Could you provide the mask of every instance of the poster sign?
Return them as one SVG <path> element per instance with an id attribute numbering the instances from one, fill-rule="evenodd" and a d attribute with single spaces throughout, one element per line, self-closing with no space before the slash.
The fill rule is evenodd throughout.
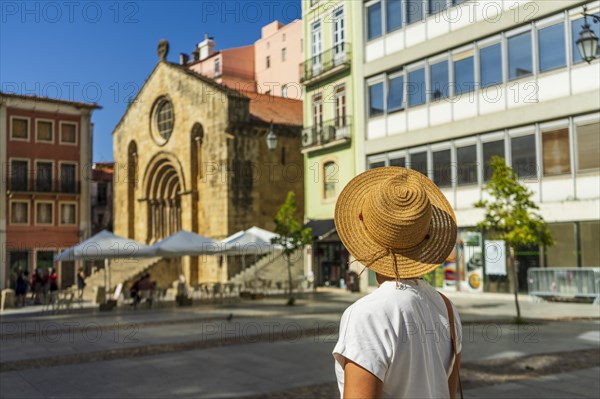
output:
<path id="1" fill-rule="evenodd" d="M 501 240 L 486 240 L 484 248 L 485 253 L 486 269 L 486 275 L 498 275 L 505 276 L 507 275 L 506 264 L 506 250 L 505 241 Z"/>
<path id="2" fill-rule="evenodd" d="M 466 276 L 466 284 L 468 291 L 479 292 L 483 292 L 483 260 L 481 244 L 482 234 L 478 232 L 462 232 L 461 236 L 464 246 L 462 259 L 464 263 L 463 265 Z"/>

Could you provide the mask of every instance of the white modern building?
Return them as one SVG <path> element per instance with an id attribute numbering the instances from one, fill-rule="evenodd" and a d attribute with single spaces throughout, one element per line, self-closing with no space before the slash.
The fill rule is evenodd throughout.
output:
<path id="1" fill-rule="evenodd" d="M 455 209 L 463 239 L 483 217 L 472 205 L 483 196 L 482 188 L 491 175 L 489 164 L 492 155 L 502 156 L 534 193 L 542 215 L 549 225 L 557 244 L 550 248 L 535 248 L 519 253 L 520 273 L 525 274 L 528 267 L 577 267 L 600 266 L 600 72 L 599 59 L 588 63 L 581 59 L 576 43 L 584 23 L 583 4 L 591 15 L 600 11 L 600 1 L 424 0 L 375 0 L 364 2 L 362 9 L 364 42 L 355 48 L 355 55 L 363 60 L 355 109 L 361 110 L 354 122 L 365 135 L 358 158 L 359 170 L 388 165 L 408 166 L 427 175 L 440 186 Z M 600 37 L 600 25 L 587 18 L 591 29 Z"/>

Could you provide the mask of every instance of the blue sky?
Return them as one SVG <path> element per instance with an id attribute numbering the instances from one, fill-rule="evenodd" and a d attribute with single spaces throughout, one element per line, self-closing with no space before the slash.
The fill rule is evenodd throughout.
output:
<path id="1" fill-rule="evenodd" d="M 276 19 L 284 23 L 301 18 L 300 0 L 154 1 L 14 1 L 2 0 L 0 4 L 0 90 L 4 92 L 41 95 L 69 100 L 97 102 L 104 108 L 95 112 L 93 118 L 95 126 L 93 160 L 98 161 L 112 161 L 112 131 L 125 111 L 127 99 L 135 95 L 158 60 L 156 48 L 160 39 L 167 39 L 170 44 L 169 61 L 178 62 L 180 52 L 191 53 L 195 45 L 203 39 L 205 32 L 214 38 L 219 49 L 251 44 L 260 37 L 260 27 Z"/>

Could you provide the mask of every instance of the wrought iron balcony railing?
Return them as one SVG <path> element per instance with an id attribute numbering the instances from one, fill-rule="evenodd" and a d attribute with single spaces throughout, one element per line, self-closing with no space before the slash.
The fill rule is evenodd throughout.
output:
<path id="1" fill-rule="evenodd" d="M 300 64 L 300 73 L 302 82 L 307 82 L 319 77 L 325 77 L 329 75 L 328 73 L 338 69 L 342 70 L 350 67 L 351 55 L 351 47 L 349 42 L 343 42 L 319 54 L 313 56 L 304 62 Z"/>
<path id="2" fill-rule="evenodd" d="M 8 181 L 8 190 L 15 192 L 62 193 L 70 193 L 75 194 L 80 193 L 80 181 L 37 178 L 10 177 Z"/>
<path id="3" fill-rule="evenodd" d="M 328 144 L 333 145 L 344 143 L 350 141 L 351 137 L 351 119 L 348 115 L 344 117 L 339 117 L 325 122 L 321 125 L 317 125 L 306 128 L 303 130 L 302 139 L 302 149 L 306 149 L 327 146 Z"/>

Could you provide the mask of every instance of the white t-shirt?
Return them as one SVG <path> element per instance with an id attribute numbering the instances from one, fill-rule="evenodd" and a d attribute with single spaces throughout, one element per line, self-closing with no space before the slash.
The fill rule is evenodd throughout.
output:
<path id="1" fill-rule="evenodd" d="M 344 381 L 343 366 L 346 358 L 353 361 L 373 374 L 383 382 L 383 398 L 449 398 L 448 379 L 454 363 L 447 311 L 445 304 L 438 292 L 423 280 L 401 280 L 400 289 L 396 289 L 396 281 L 386 281 L 373 292 L 357 301 L 346 309 L 341 319 L 340 326 L 339 339 L 333 351 L 336 375 L 341 397 L 343 397 Z M 461 350 L 462 329 L 458 314 L 453 306 L 456 325 L 457 349 Z"/>

